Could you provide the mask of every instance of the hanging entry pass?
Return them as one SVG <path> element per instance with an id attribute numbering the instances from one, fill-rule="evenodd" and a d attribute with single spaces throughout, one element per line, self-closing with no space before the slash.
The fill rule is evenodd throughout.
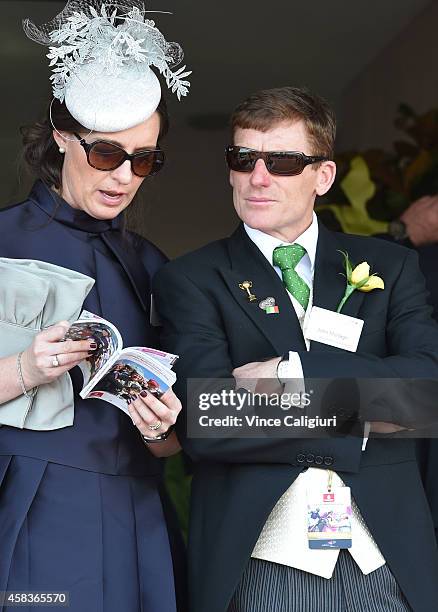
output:
<path id="1" fill-rule="evenodd" d="M 331 479 L 329 475 L 329 485 L 326 490 L 307 491 L 307 508 L 308 512 L 307 523 L 307 535 L 310 549 L 333 549 L 350 548 L 352 544 L 351 519 L 352 515 L 351 498 L 351 492 L 349 487 L 338 487 L 332 488 L 330 483 Z"/>

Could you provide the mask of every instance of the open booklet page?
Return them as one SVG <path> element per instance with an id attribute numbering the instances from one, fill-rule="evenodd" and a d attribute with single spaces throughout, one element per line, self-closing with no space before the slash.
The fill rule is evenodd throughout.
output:
<path id="1" fill-rule="evenodd" d="M 148 356 L 166 367 L 171 369 L 179 357 L 176 355 L 165 352 L 160 350 L 147 347 L 130 347 L 130 349 L 140 352 Z"/>
<path id="2" fill-rule="evenodd" d="M 83 391 L 92 388 L 102 370 L 123 348 L 123 342 L 120 334 L 117 328 L 108 321 L 96 315 L 84 310 L 81 314 L 79 319 L 70 327 L 64 339 L 83 340 L 92 338 L 97 343 L 97 348 L 86 360 L 82 361 L 79 365 L 83 375 Z"/>
<path id="3" fill-rule="evenodd" d="M 148 354 L 147 350 L 129 349 L 123 350 L 109 370 L 95 385 L 93 389 L 87 394 L 85 398 L 96 398 L 104 400 L 113 404 L 128 414 L 128 405 L 144 390 L 159 398 L 167 389 L 173 385 L 176 379 L 175 373 L 167 367 Z M 168 354 L 162 353 L 163 357 Z M 176 357 L 172 355 L 168 357 Z"/>
<path id="4" fill-rule="evenodd" d="M 145 390 L 159 397 L 176 381 L 176 375 L 171 369 L 179 356 L 148 347 L 132 347 L 123 349 L 123 342 L 120 333 L 116 327 L 108 321 L 88 311 L 83 311 L 78 320 L 68 330 L 65 339 L 80 340 L 93 338 L 97 345 L 97 349 L 85 360 L 79 364 L 83 377 L 83 387 L 80 395 L 84 398 L 97 398 L 112 403 L 128 414 L 128 405 L 140 392 Z"/>

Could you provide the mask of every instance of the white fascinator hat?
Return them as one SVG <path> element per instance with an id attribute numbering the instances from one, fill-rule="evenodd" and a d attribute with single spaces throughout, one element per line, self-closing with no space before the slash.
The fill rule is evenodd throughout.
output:
<path id="1" fill-rule="evenodd" d="M 87 129 L 103 132 L 117 132 L 138 125 L 150 117 L 158 107 L 161 97 L 160 82 L 151 66 L 155 67 L 163 76 L 169 89 L 180 98 L 187 95 L 190 84 L 186 79 L 191 73 L 183 66 L 175 71 L 171 70 L 182 63 L 184 55 L 181 46 L 175 42 L 168 42 L 152 20 L 145 17 L 151 12 L 146 10 L 143 2 L 138 0 L 69 0 L 63 10 L 48 23 L 38 26 L 28 19 L 23 21 L 24 31 L 31 40 L 49 47 L 48 57 L 52 68 L 51 78 L 54 98 L 64 103 L 71 115 Z"/>

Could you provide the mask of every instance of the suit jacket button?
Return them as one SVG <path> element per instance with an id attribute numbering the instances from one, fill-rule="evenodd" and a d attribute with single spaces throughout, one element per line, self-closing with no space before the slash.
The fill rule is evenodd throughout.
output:
<path id="1" fill-rule="evenodd" d="M 301 453 L 296 456 L 297 463 L 304 463 L 305 461 L 305 455 Z"/>
<path id="2" fill-rule="evenodd" d="M 313 463 L 315 459 L 314 455 L 312 454 L 308 454 L 306 458 L 306 462 L 309 463 Z"/>
<path id="3" fill-rule="evenodd" d="M 315 464 L 319 465 L 323 464 L 324 459 L 323 458 L 322 456 L 318 455 L 315 458 Z"/>
<path id="4" fill-rule="evenodd" d="M 325 456 L 324 459 L 324 464 L 328 466 L 332 465 L 334 461 L 333 457 L 329 456 Z"/>

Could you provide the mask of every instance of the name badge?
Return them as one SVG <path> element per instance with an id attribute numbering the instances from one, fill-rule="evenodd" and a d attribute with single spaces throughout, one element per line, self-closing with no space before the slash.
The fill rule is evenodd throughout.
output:
<path id="1" fill-rule="evenodd" d="M 333 549 L 350 548 L 352 544 L 351 521 L 352 512 L 351 503 L 351 492 L 349 487 L 337 487 L 327 491 L 307 491 L 307 507 L 308 511 L 307 522 L 307 533 L 309 549 Z"/>
<path id="2" fill-rule="evenodd" d="M 304 336 L 305 338 L 352 352 L 356 352 L 359 341 L 364 324 L 363 320 L 329 310 L 314 306 L 311 311 L 304 330 Z"/>

